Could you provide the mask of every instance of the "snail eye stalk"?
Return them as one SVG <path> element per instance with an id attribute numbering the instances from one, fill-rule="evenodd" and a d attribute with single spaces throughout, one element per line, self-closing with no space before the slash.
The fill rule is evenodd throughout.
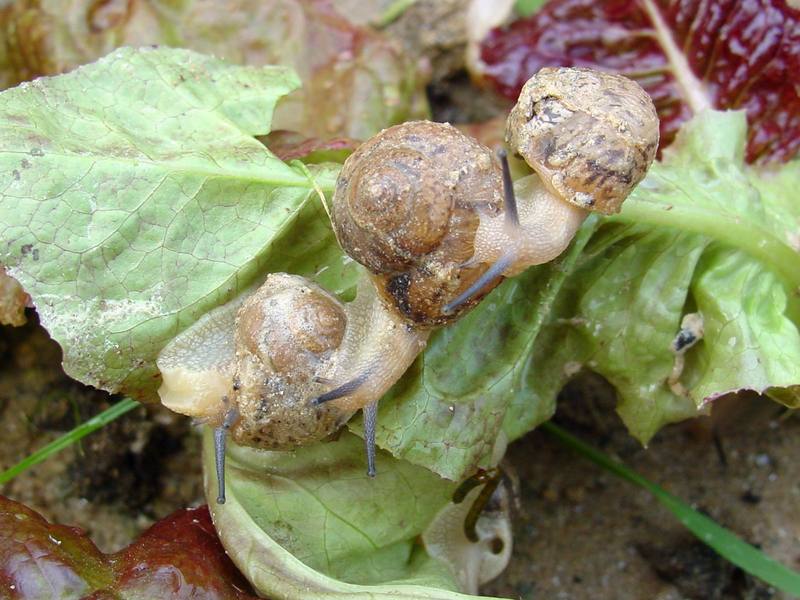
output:
<path id="1" fill-rule="evenodd" d="M 214 444 L 215 464 L 218 483 L 218 491 L 217 504 L 223 504 L 226 502 L 225 485 L 225 461 L 226 441 L 227 433 L 230 428 L 239 418 L 239 411 L 234 407 L 228 410 L 225 414 L 222 424 L 214 429 Z"/>
<path id="2" fill-rule="evenodd" d="M 516 198 L 510 172 L 510 167 L 508 161 L 506 149 L 500 149 L 497 154 L 501 164 L 503 177 L 503 186 L 505 210 L 506 218 L 511 226 L 519 226 L 519 219 Z"/>
<path id="3" fill-rule="evenodd" d="M 369 376 L 369 371 L 365 371 L 353 379 L 315 398 L 311 401 L 313 405 L 320 405 L 349 395 L 356 391 L 367 379 Z"/>
<path id="4" fill-rule="evenodd" d="M 516 252 L 512 249 L 507 252 L 472 284 L 452 301 L 444 305 L 442 312 L 447 315 L 451 315 L 465 303 L 472 299 L 504 273 L 514 262 L 516 258 Z M 505 204 L 506 223 L 513 229 L 519 229 L 519 213 L 517 209 L 517 198 L 514 194 L 514 185 L 511 179 L 511 170 L 508 165 L 508 153 L 504 150 L 498 150 L 497 156 L 500 160 L 500 165 L 503 169 L 503 196 Z"/>
<path id="5" fill-rule="evenodd" d="M 376 448 L 375 441 L 377 417 L 377 408 L 378 404 L 377 401 L 363 407 L 364 416 L 365 440 L 368 467 L 367 471 L 367 475 L 373 479 L 376 475 Z"/>
<path id="6" fill-rule="evenodd" d="M 376 473 L 375 461 L 376 457 L 375 436 L 376 432 L 377 410 L 377 400 L 364 406 L 363 411 L 364 417 L 365 439 L 368 466 L 367 473 L 369 477 L 375 477 Z M 332 401 L 349 395 L 356 391 L 368 379 L 371 369 L 367 369 L 357 377 L 334 389 L 319 396 L 311 401 L 312 405 L 318 406 L 324 403 Z"/>
<path id="7" fill-rule="evenodd" d="M 515 262 L 516 254 L 513 249 L 504 254 L 466 290 L 449 303 L 444 306 L 442 310 L 443 314 L 448 315 L 453 314 L 457 309 L 470 300 L 491 284 L 498 278 Z M 502 168 L 505 216 L 508 225 L 513 228 L 519 228 L 519 219 L 516 199 L 511 178 L 506 150 L 499 150 L 498 155 Z"/>
<path id="8" fill-rule="evenodd" d="M 508 253 L 504 255 L 485 272 L 466 290 L 452 301 L 443 307 L 442 312 L 446 315 L 452 314 L 461 306 L 479 293 L 486 287 L 505 272 L 515 261 L 515 253 Z"/>

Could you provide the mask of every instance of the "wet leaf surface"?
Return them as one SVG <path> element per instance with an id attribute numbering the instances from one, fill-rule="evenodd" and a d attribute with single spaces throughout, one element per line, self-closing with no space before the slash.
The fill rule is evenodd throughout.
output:
<path id="1" fill-rule="evenodd" d="M 154 398 L 159 381 L 154 359 L 165 343 L 209 309 L 239 293 L 261 276 L 269 253 L 278 261 L 292 261 L 299 249 L 333 239 L 329 232 L 295 241 L 290 252 L 275 242 L 320 202 L 307 175 L 281 161 L 252 136 L 267 134 L 274 103 L 300 83 L 291 71 L 281 67 L 242 67 L 184 50 L 160 49 L 122 49 L 91 65 L 56 78 L 41 79 L 5 92 L 0 97 L 0 234 L 3 239 L 0 260 L 32 296 L 43 325 L 64 349 L 64 370 L 78 380 L 108 391 L 126 393 L 140 399 Z M 331 188 L 334 176 L 321 171 L 317 175 L 320 186 Z"/>

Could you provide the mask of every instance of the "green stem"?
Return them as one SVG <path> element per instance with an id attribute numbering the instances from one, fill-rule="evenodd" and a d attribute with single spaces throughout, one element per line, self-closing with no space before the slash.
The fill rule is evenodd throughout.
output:
<path id="1" fill-rule="evenodd" d="M 307 183 L 310 183 L 312 188 L 318 187 L 320 191 L 330 194 L 335 190 L 338 173 L 332 176 L 325 174 L 317 174 L 311 175 L 306 166 L 304 164 L 305 169 L 304 174 L 306 174 L 307 179 Z"/>
<path id="2" fill-rule="evenodd" d="M 396 0 L 377 18 L 376 27 L 383 28 L 389 25 L 403 14 L 408 8 L 414 4 L 417 0 Z"/>
<path id="3" fill-rule="evenodd" d="M 713 549 L 721 556 L 755 577 L 794 596 L 800 596 L 800 574 L 779 563 L 707 517 L 696 511 L 679 499 L 624 465 L 578 439 L 551 422 L 547 422 L 540 426 L 563 444 L 615 475 L 650 492 L 686 527 L 701 541 Z"/>
<path id="4" fill-rule="evenodd" d="M 38 450 L 4 472 L 0 473 L 0 484 L 5 484 L 27 469 L 42 462 L 47 458 L 109 423 L 138 406 L 138 402 L 129 398 L 124 399 L 95 416 Z"/>
<path id="5" fill-rule="evenodd" d="M 640 223 L 670 227 L 702 234 L 741 250 L 769 266 L 788 284 L 790 291 L 800 291 L 800 254 L 770 232 L 749 220 L 738 219 L 724 213 L 694 206 L 667 205 L 639 200 L 626 204 L 622 213 L 608 218 L 609 222 Z"/>

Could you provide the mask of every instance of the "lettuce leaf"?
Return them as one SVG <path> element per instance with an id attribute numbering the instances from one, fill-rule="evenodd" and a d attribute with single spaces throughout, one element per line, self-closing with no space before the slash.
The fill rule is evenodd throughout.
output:
<path id="1" fill-rule="evenodd" d="M 366 139 L 388 125 L 428 113 L 423 91 L 425 75 L 403 51 L 398 43 L 385 34 L 357 24 L 344 7 L 338 11 L 329 0 L 194 0 L 140 0 L 136 2 L 98 2 L 94 0 L 74 0 L 67 4 L 50 0 L 19 0 L 6 7 L 0 1 L 0 89 L 40 76 L 60 74 L 98 59 L 118 47 L 157 45 L 187 48 L 243 65 L 282 65 L 294 69 L 304 85 L 290 93 L 278 105 L 273 129 L 290 129 L 311 137 L 343 136 Z"/>
<path id="2" fill-rule="evenodd" d="M 619 73 L 637 81 L 652 97 L 660 118 L 662 148 L 672 143 L 681 125 L 706 108 L 745 110 L 749 123 L 746 155 L 748 162 L 790 161 L 800 149 L 800 71 L 797 67 L 797 48 L 800 41 L 800 9 L 786 0 L 760 0 L 756 2 L 730 2 L 719 0 L 683 0 L 674 3 L 661 0 L 616 0 L 612 2 L 593 2 L 589 0 L 549 0 L 535 14 L 489 32 L 480 44 L 480 60 L 470 61 L 476 77 L 513 102 L 526 81 L 542 67 L 579 66 Z"/>
<path id="3" fill-rule="evenodd" d="M 200 593 L 205 597 L 223 600 L 256 600 L 251 588 L 236 569 L 218 539 L 206 507 L 180 510 L 157 522 L 129 546 L 113 554 L 102 554 L 81 529 L 50 523 L 32 509 L 0 495 L 0 583 L 5 597 L 17 600 L 71 600 L 79 598 L 116 598 L 120 600 L 178 597 Z"/>
<path id="4" fill-rule="evenodd" d="M 295 452 L 269 452 L 234 446 L 227 454 L 227 503 L 211 505 L 213 520 L 233 560 L 259 592 L 269 597 L 407 599 L 455 600 L 475 597 L 457 593 L 458 585 L 448 565 L 429 556 L 418 539 L 450 499 L 456 486 L 425 469 L 381 452 L 378 457 L 379 476 L 373 480 L 364 474 L 363 440 L 347 432 L 334 442 L 317 444 Z M 206 430 L 204 441 L 204 466 L 207 473 L 214 473 L 213 436 Z M 206 480 L 208 498 L 216 495 L 216 481 L 211 477 Z"/>
<path id="5" fill-rule="evenodd" d="M 212 507 L 215 516 L 229 510 L 237 503 L 263 517 L 268 514 L 277 516 L 269 525 L 270 533 L 285 549 L 312 568 L 324 571 L 334 577 L 364 584 L 401 579 L 412 551 L 413 539 L 421 533 L 439 509 L 449 502 L 455 486 L 427 470 L 382 454 L 379 458 L 381 477 L 371 480 L 364 472 L 362 439 L 346 433 L 334 442 L 313 445 L 303 452 L 262 452 L 252 448 L 234 447 L 229 453 L 226 467 L 230 476 L 226 490 L 233 500 Z M 213 461 L 212 437 L 206 434 L 206 460 Z M 260 528 L 266 528 L 265 521 L 259 520 Z"/>
<path id="6" fill-rule="evenodd" d="M 43 324 L 64 350 L 64 368 L 70 376 L 101 389 L 152 400 L 159 381 L 154 359 L 165 343 L 207 311 L 231 298 L 263 275 L 267 255 L 278 253 L 287 264 L 295 257 L 276 241 L 314 213 L 319 202 L 308 175 L 282 162 L 252 136 L 269 133 L 269 120 L 277 100 L 300 84 L 293 72 L 281 67 L 240 67 L 188 51 L 167 49 L 123 49 L 67 75 L 40 80 L 0 93 L 0 261 L 32 297 Z M 321 237 L 310 238 L 306 246 L 336 248 L 326 227 Z M 322 167 L 315 176 L 320 185 L 331 188 L 336 173 Z"/>
<path id="7" fill-rule="evenodd" d="M 800 257 L 795 240 L 798 233 L 800 174 L 796 162 L 772 171 L 750 168 L 743 163 L 746 125 L 743 113 L 706 111 L 687 124 L 673 145 L 626 203 L 621 214 L 606 221 L 594 236 L 556 303 L 559 307 L 537 343 L 537 399 L 542 402 L 557 393 L 570 374 L 584 366 L 603 375 L 616 387 L 620 398 L 618 411 L 633 435 L 645 443 L 665 424 L 688 417 L 710 400 L 729 392 L 746 389 L 774 396 L 790 406 L 797 406 L 800 381 L 800 347 L 798 293 L 800 286 Z M 686 313 L 699 312 L 704 322 L 705 338 L 686 352 L 686 364 L 680 379 L 687 395 L 676 395 L 666 383 L 676 359 L 670 348 Z"/>

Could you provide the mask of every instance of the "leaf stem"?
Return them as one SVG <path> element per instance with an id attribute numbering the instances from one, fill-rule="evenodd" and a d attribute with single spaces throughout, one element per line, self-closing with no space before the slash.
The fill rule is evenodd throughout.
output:
<path id="1" fill-rule="evenodd" d="M 781 564 L 749 544 L 711 519 L 693 509 L 678 498 L 626 466 L 580 440 L 551 422 L 546 422 L 540 426 L 564 445 L 617 476 L 650 492 L 686 527 L 701 541 L 713 549 L 722 557 L 771 586 L 778 588 L 794 596 L 800 596 L 800 574 Z"/>
<path id="2" fill-rule="evenodd" d="M 111 422 L 133 409 L 139 406 L 138 402 L 129 398 L 124 399 L 108 408 L 25 458 L 15 465 L 0 474 L 0 484 L 5 484 L 27 469 L 41 463 L 47 458 Z"/>
<path id="3" fill-rule="evenodd" d="M 728 245 L 738 248 L 772 268 L 785 282 L 793 293 L 800 290 L 800 255 L 774 235 L 751 221 L 745 222 L 731 217 L 727 214 L 694 206 L 674 205 L 670 206 L 640 200 L 626 204 L 622 213 L 608 218 L 610 222 L 640 223 L 677 228 L 709 236 Z"/>
<path id="4" fill-rule="evenodd" d="M 684 99 L 694 114 L 698 114 L 704 110 L 713 108 L 710 98 L 710 94 L 700 79 L 695 75 L 690 66 L 684 51 L 678 47 L 670 29 L 664 20 L 656 3 L 651 0 L 642 0 L 641 4 L 651 21 L 657 42 L 661 47 L 669 62 L 673 76 L 683 94 Z"/>

